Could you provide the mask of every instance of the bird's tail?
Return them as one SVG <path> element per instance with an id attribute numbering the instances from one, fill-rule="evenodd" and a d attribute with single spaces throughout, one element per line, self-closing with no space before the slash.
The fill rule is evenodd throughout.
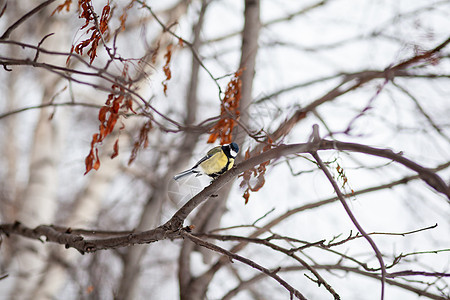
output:
<path id="1" fill-rule="evenodd" d="M 199 173 L 194 169 L 190 169 L 185 171 L 184 171 L 174 176 L 173 179 L 177 181 L 178 179 L 179 181 L 179 179 L 194 173 Z"/>

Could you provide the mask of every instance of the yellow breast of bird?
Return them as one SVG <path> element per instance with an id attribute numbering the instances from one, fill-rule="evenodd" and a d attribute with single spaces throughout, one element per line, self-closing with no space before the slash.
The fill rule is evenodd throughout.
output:
<path id="1" fill-rule="evenodd" d="M 211 157 L 205 161 L 200 164 L 200 166 L 206 174 L 210 174 L 217 173 L 221 172 L 226 166 L 228 162 L 228 157 L 222 152 L 224 151 L 219 151 L 221 152 L 216 153 Z M 234 159 L 230 159 L 230 162 L 228 166 L 228 170 L 232 167 L 234 163 Z"/>

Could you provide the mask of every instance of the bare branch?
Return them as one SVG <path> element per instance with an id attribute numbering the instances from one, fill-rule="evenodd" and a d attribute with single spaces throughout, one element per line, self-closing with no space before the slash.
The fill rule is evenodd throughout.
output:
<path id="1" fill-rule="evenodd" d="M 179 235 L 177 232 L 172 232 L 161 226 L 152 230 L 136 233 L 132 233 L 115 237 L 111 237 L 102 239 L 90 239 L 86 240 L 83 236 L 70 233 L 70 231 L 63 233 L 57 230 L 51 225 L 41 225 L 33 229 L 27 227 L 18 222 L 11 224 L 0 224 L 0 231 L 7 235 L 12 234 L 17 234 L 28 238 L 40 240 L 42 242 L 52 242 L 64 245 L 67 248 L 73 248 L 78 250 L 81 254 L 94 252 L 100 250 L 111 249 L 138 244 L 150 243 L 169 238 L 173 238 Z"/>
<path id="2" fill-rule="evenodd" d="M 406 232 L 395 233 L 391 232 L 375 232 L 367 233 L 367 235 L 393 235 L 393 236 L 397 235 L 404 236 L 415 233 L 436 228 L 439 225 L 436 223 L 434 225 L 419 229 Z M 342 244 L 348 242 L 348 241 L 363 237 L 363 236 L 358 233 L 355 235 L 350 234 L 349 237 L 337 242 L 331 242 L 327 244 L 327 247 L 330 247 Z M 344 195 L 345 198 L 348 195 Z"/>
<path id="3" fill-rule="evenodd" d="M 212 80 L 213 80 L 217 87 L 219 92 L 219 98 L 220 98 L 222 94 L 222 90 L 218 82 L 218 80 L 204 64 L 196 48 L 193 44 L 175 33 L 161 21 L 158 17 L 153 11 L 151 7 L 147 5 L 144 1 L 137 0 L 136 2 L 140 4 L 147 9 L 150 13 L 164 30 L 165 31 L 169 33 L 180 41 L 181 41 L 189 47 L 193 55 L 200 65 L 207 73 Z"/>
<path id="4" fill-rule="evenodd" d="M 439 295 L 429 292 L 425 289 L 422 289 L 409 285 L 390 279 L 386 279 L 386 283 L 390 285 L 399 287 L 403 289 L 414 293 L 414 294 L 436 300 L 446 300 L 449 298 L 445 295 Z M 316 264 L 311 266 L 318 270 L 341 270 L 357 274 L 378 280 L 382 280 L 380 276 L 371 272 L 367 272 L 354 267 L 350 267 L 339 264 L 330 265 L 322 264 Z M 230 299 L 240 291 L 244 289 L 249 285 L 253 284 L 258 281 L 264 278 L 264 274 L 259 274 L 245 281 L 244 281 L 235 288 L 228 293 L 223 299 Z M 293 266 L 281 268 L 279 272 L 292 272 L 302 270 L 306 270 L 306 268 L 302 266 Z"/>
<path id="5" fill-rule="evenodd" d="M 228 258 L 240 261 L 258 270 L 271 277 L 277 281 L 290 292 L 291 295 L 295 295 L 299 299 L 306 299 L 301 293 L 290 285 L 276 274 L 277 270 L 272 271 L 266 268 L 265 268 L 251 260 L 236 254 L 218 246 L 214 244 L 205 241 L 185 231 L 181 231 L 181 236 L 186 237 L 198 245 L 202 246 L 209 249 L 223 254 L 227 256 Z"/>
<path id="6" fill-rule="evenodd" d="M 8 39 L 12 32 L 24 22 L 33 15 L 35 14 L 56 0 L 48 0 L 44 2 L 43 2 L 17 20 L 16 22 L 9 27 L 8 28 L 0 38 L 0 40 L 3 40 Z"/>
<path id="7" fill-rule="evenodd" d="M 297 248 L 286 249 L 275 244 L 270 242 L 271 240 L 280 239 L 284 239 L 283 237 L 273 236 L 263 239 L 248 238 L 239 236 L 220 235 L 210 234 L 193 234 L 194 236 L 201 237 L 211 238 L 223 241 L 227 241 L 231 240 L 236 241 L 244 241 L 264 245 L 274 250 L 285 254 L 286 255 L 291 257 L 296 260 L 301 264 L 315 276 L 318 280 L 314 280 L 319 286 L 323 285 L 330 293 L 336 299 L 340 299 L 339 295 L 329 283 L 312 267 L 304 260 L 294 253 L 300 251 L 307 248 L 319 245 L 323 243 L 323 241 L 312 243 L 307 244 Z M 286 238 L 286 240 L 293 240 L 289 238 Z"/>
<path id="8" fill-rule="evenodd" d="M 450 137 L 447 136 L 440 127 L 434 121 L 428 113 L 427 113 L 419 102 L 417 98 L 409 91 L 397 83 L 393 80 L 392 82 L 395 87 L 396 87 L 411 99 L 415 104 L 417 108 L 420 112 L 426 119 L 429 123 L 436 131 L 439 135 L 440 135 L 448 142 L 450 142 Z"/>
<path id="9" fill-rule="evenodd" d="M 288 21 L 293 19 L 304 14 L 322 6 L 324 6 L 328 2 L 331 0 L 322 0 L 309 6 L 302 8 L 295 12 L 294 12 L 282 17 L 273 19 L 261 25 L 261 27 L 269 27 L 272 25 L 277 24 L 284 21 Z M 229 38 L 236 36 L 242 33 L 242 32 L 238 31 L 240 32 L 233 32 L 226 35 L 222 36 L 212 39 L 206 41 L 207 44 L 222 41 Z"/>
<path id="10" fill-rule="evenodd" d="M 71 106 L 80 106 L 94 108 L 98 109 L 102 107 L 101 105 L 91 104 L 93 103 L 79 102 L 68 102 L 56 103 L 50 102 L 52 103 L 47 103 L 34 106 L 31 106 L 0 114 L 0 119 L 29 110 L 40 109 L 46 107 Z"/>
<path id="11" fill-rule="evenodd" d="M 365 71 L 345 76 L 339 84 L 324 95 L 320 97 L 304 107 L 296 111 L 271 134 L 268 136 L 274 141 L 278 140 L 287 135 L 299 121 L 304 119 L 307 114 L 326 102 L 332 101 L 341 96 L 349 92 L 357 89 L 371 81 L 378 78 L 384 78 L 387 80 L 391 80 L 400 74 L 406 74 L 406 69 L 416 64 L 431 60 L 443 49 L 450 43 L 450 37 L 443 42 L 431 50 L 426 51 L 421 54 L 415 55 L 393 66 L 388 67 L 382 71 Z M 450 200 L 450 192 L 448 192 L 449 198 Z"/>
<path id="12" fill-rule="evenodd" d="M 0 65 L 4 70 L 0 123 L 6 143 L 0 144 L 1 161 L 7 170 L 0 173 L 0 211 L 6 223 L 0 225 L 1 263 L 0 282 L 13 281 L 10 299 L 26 295 L 37 299 L 54 296 L 67 283 L 79 298 L 99 298 L 108 294 L 123 299 L 158 297 L 178 283 L 180 300 L 224 297 L 229 300 L 245 288 L 254 299 L 267 298 L 272 287 L 293 298 L 307 292 L 338 299 L 351 288 L 347 281 L 358 275 L 373 282 L 363 287 L 352 287 L 377 296 L 380 284 L 387 298 L 395 287 L 431 299 L 450 299 L 447 267 L 438 264 L 450 251 L 438 234 L 446 230 L 445 215 L 450 199 L 450 184 L 446 178 L 450 162 L 444 155 L 450 127 L 445 117 L 450 37 L 443 29 L 449 0 L 436 0 L 411 8 L 366 5 L 371 1 L 364 1 L 359 12 L 344 11 L 336 19 L 333 7 L 338 1 L 314 0 L 307 4 L 288 2 L 282 8 L 259 0 L 223 1 L 201 0 L 177 0 L 172 4 L 161 2 L 157 7 L 143 0 L 109 1 L 82 0 L 78 5 L 71 0 L 61 0 L 56 12 L 66 10 L 64 19 L 82 17 L 82 22 L 32 24 L 33 20 L 49 18 L 56 1 L 45 0 L 8 7 L 0 0 L 0 15 L 8 21 L 0 35 Z M 231 139 L 242 149 L 232 168 L 206 186 L 206 176 L 173 183 L 173 174 L 197 158 L 207 146 L 201 143 L 224 116 L 234 125 Z M 373 198 L 366 194 L 377 191 L 398 198 L 408 197 L 403 204 L 390 207 L 393 214 L 401 210 L 416 226 L 367 231 L 364 220 L 352 211 L 349 199 L 366 202 Z M 95 158 L 112 157 L 132 151 L 136 164 L 125 167 L 123 158 L 105 162 L 99 174 L 83 179 L 70 170 L 79 168 L 78 154 L 94 124 L 81 113 L 98 108 L 99 131 L 92 138 L 91 153 Z M 264 193 L 255 196 L 278 204 L 253 209 L 254 202 L 240 208 L 226 201 L 229 196 L 248 199 L 249 190 L 269 189 L 281 181 L 288 188 L 275 195 Z M 314 182 L 322 171 L 336 194 L 314 200 L 314 185 L 303 184 L 294 198 L 282 196 L 298 186 L 293 181 Z M 233 75 L 229 91 L 241 96 L 238 109 L 223 109 L 222 115 L 211 117 L 220 101 L 225 92 L 223 83 Z M 322 211 L 326 223 L 318 231 L 314 226 L 300 233 L 287 224 Z M 327 217 L 329 205 L 340 201 L 357 230 L 339 230 L 339 216 Z M 61 185 L 54 185 L 37 175 L 25 180 L 28 161 L 32 172 L 36 166 L 53 171 L 61 168 Z M 287 144 L 305 140 L 299 123 L 310 121 L 311 113 L 324 125 L 328 135 L 319 135 L 319 127 L 314 125 L 312 137 L 304 143 Z M 367 135 L 354 135 L 367 113 L 377 118 L 364 133 L 376 135 L 370 142 L 380 147 L 368 146 Z M 153 77 L 171 78 L 173 90 L 162 98 L 152 82 Z M 139 279 L 152 268 L 158 273 L 153 284 L 158 288 L 158 295 Z M 37 127 L 25 114 L 48 109 L 49 115 L 42 113 Z M 356 176 L 370 176 L 356 187 L 350 186 L 353 169 Z M 102 144 L 94 141 L 114 127 L 113 136 Z M 395 135 L 395 146 L 386 146 L 387 135 Z M 52 137 L 49 147 L 28 147 L 40 143 Z M 245 192 L 232 184 L 242 176 Z M 27 211 L 46 221 L 22 217 Z M 110 277 L 112 285 L 101 285 L 105 273 Z M 87 87 L 92 102 L 80 98 Z M 205 262 L 201 270 L 193 267 L 198 258 Z M 300 26 L 301 36 L 297 36 L 291 25 Z M 85 257 L 65 248 L 77 249 L 79 253 L 94 253 Z M 216 284 L 225 277 L 231 278 L 227 285 Z M 18 34 L 25 27 L 34 27 L 30 33 Z M 425 241 L 418 249 L 404 247 Z M 406 219 L 391 219 L 400 227 Z M 394 247 L 389 254 L 383 245 L 388 243 Z M 72 47 L 69 53 L 52 49 Z M 175 60 L 172 45 L 180 52 Z M 225 17 L 228 24 L 224 27 L 219 17 Z M 102 17 L 94 12 L 103 6 Z M 351 143 L 337 141 L 340 135 Z M 376 131 L 379 124 L 388 131 Z M 34 101 L 43 94 L 41 104 Z M 425 95 L 431 102 L 421 103 Z M 140 128 L 138 140 L 132 138 Z M 291 178 L 279 177 L 281 171 Z M 85 202 L 93 197 L 99 201 Z"/>
<path id="13" fill-rule="evenodd" d="M 381 268 L 381 300 L 384 300 L 385 286 L 386 270 L 382 254 L 373 240 L 365 231 L 360 224 L 352 212 L 345 199 L 338 185 L 331 174 L 327 168 L 324 164 L 317 152 L 311 152 L 312 155 L 316 160 L 319 166 L 325 174 L 328 179 L 333 187 L 339 199 L 345 210 L 355 226 L 358 230 L 365 238 L 369 243 L 373 249 L 380 264 Z M 315 142 L 320 143 L 320 140 L 312 141 Z"/>

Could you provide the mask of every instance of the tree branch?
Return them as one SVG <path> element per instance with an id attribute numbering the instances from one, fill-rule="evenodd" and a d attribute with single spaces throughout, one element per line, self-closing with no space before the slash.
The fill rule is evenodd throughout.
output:
<path id="1" fill-rule="evenodd" d="M 99 239 L 85 240 L 80 235 L 62 234 L 54 230 L 51 226 L 38 227 L 34 229 L 30 229 L 20 224 L 6 224 L 0 225 L 0 231 L 6 234 L 17 234 L 34 239 L 38 239 L 43 235 L 48 237 L 48 241 L 59 243 L 76 249 L 83 253 L 106 249 L 128 246 L 138 244 L 149 243 L 168 238 L 174 238 L 178 236 L 178 232 L 183 226 L 185 220 L 195 208 L 208 199 L 211 195 L 215 195 L 223 186 L 234 178 L 239 174 L 264 162 L 297 153 L 309 153 L 313 151 L 336 149 L 342 151 L 351 151 L 373 155 L 390 159 L 401 164 L 410 169 L 418 173 L 421 178 L 428 183 L 438 183 L 436 191 L 443 193 L 447 190 L 447 194 L 450 199 L 450 194 L 446 185 L 442 178 L 429 169 L 421 166 L 414 162 L 396 153 L 389 149 L 383 149 L 371 147 L 365 145 L 335 141 L 321 140 L 319 145 L 313 145 L 310 143 L 305 143 L 285 145 L 281 145 L 242 162 L 212 182 L 212 183 L 191 199 L 182 207 L 163 225 L 151 230 L 107 239 Z"/>
<path id="2" fill-rule="evenodd" d="M 196 244 L 217 252 L 222 253 L 230 259 L 238 260 L 239 261 L 250 266 L 271 277 L 277 281 L 290 292 L 291 296 L 294 295 L 299 299 L 306 300 L 306 298 L 297 290 L 290 285 L 276 274 L 278 271 L 276 270 L 272 271 L 258 264 L 251 260 L 236 254 L 218 246 L 214 244 L 205 241 L 185 231 L 181 231 L 181 236 L 188 238 Z"/>
<path id="3" fill-rule="evenodd" d="M 9 38 L 10 34 L 19 26 L 29 18 L 33 15 L 52 3 L 57 0 L 48 0 L 44 2 L 43 2 L 27 13 L 20 18 L 8 28 L 0 38 L 0 40 L 4 40 Z"/>
<path id="4" fill-rule="evenodd" d="M 330 265 L 324 264 L 316 264 L 311 266 L 318 270 L 340 270 L 379 280 L 381 279 L 380 276 L 371 272 L 367 272 L 354 267 L 350 267 L 339 264 Z M 448 296 L 441 296 L 427 291 L 427 288 L 421 289 L 417 288 L 413 286 L 398 282 L 394 280 L 390 279 L 386 279 L 386 281 L 389 285 L 396 286 L 420 296 L 426 297 L 430 299 L 439 300 L 448 300 Z M 259 274 L 246 280 L 241 283 L 235 288 L 229 291 L 222 299 L 230 299 L 238 293 L 246 288 L 250 285 L 264 278 L 264 274 Z M 281 268 L 279 272 L 292 272 L 297 271 L 306 270 L 306 268 L 302 266 L 291 266 Z"/>
<path id="5" fill-rule="evenodd" d="M 386 272 L 386 268 L 383 259 L 382 254 L 373 240 L 365 231 L 359 223 L 346 202 L 344 196 L 340 190 L 338 185 L 327 168 L 324 164 L 317 152 L 310 152 L 316 160 L 319 166 L 325 174 L 328 179 L 333 187 L 338 197 L 346 212 L 355 226 L 358 230 L 364 237 L 369 243 L 373 249 L 380 264 L 381 270 L 381 300 L 385 299 L 384 298 L 385 284 Z"/>

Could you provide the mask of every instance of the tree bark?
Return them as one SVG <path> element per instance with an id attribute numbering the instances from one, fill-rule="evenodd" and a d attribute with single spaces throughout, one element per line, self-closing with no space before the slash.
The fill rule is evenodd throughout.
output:
<path id="1" fill-rule="evenodd" d="M 58 183 L 58 179 L 56 167 L 57 153 L 58 146 L 53 122 L 49 120 L 51 113 L 50 109 L 42 109 L 40 113 L 38 124 L 37 123 L 32 149 L 29 180 L 18 217 L 21 220 L 26 220 L 28 226 L 36 226 L 39 224 L 49 224 L 53 222 L 54 216 L 57 206 L 57 195 L 56 191 Z M 42 275 L 42 271 L 45 265 L 48 253 L 48 248 L 41 244 L 34 243 L 26 240 L 19 240 L 15 246 L 17 250 L 15 258 L 20 264 L 21 268 L 20 273 L 11 292 L 10 299 L 31 299 L 33 290 L 37 285 Z M 43 99 L 49 99 L 45 95 Z"/>

